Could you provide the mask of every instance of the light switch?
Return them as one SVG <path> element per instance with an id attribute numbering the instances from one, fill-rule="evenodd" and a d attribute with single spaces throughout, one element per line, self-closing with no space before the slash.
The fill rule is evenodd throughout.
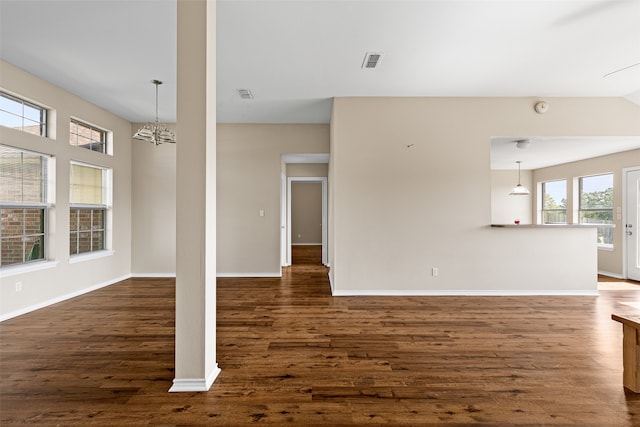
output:
<path id="1" fill-rule="evenodd" d="M 260 217 L 264 217 L 265 216 L 265 212 L 262 208 L 259 212 Z"/>

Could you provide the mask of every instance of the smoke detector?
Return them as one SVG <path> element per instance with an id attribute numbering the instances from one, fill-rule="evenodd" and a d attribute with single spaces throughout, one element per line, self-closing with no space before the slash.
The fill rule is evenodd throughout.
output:
<path id="1" fill-rule="evenodd" d="M 534 110 L 539 114 L 543 114 L 547 112 L 549 108 L 548 103 L 544 101 L 538 101 L 534 106 Z"/>

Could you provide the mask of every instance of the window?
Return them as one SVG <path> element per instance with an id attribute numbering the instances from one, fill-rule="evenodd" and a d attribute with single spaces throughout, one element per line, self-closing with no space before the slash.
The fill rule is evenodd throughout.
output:
<path id="1" fill-rule="evenodd" d="M 84 164 L 72 162 L 70 170 L 70 255 L 99 251 L 106 249 L 106 230 L 109 194 L 108 195 L 110 170 L 105 168 Z"/>
<path id="2" fill-rule="evenodd" d="M 579 223 L 584 224 L 594 224 L 598 225 L 597 229 L 598 245 L 601 247 L 613 248 L 613 174 L 604 174 L 600 175 L 583 177 L 579 178 Z"/>
<path id="3" fill-rule="evenodd" d="M 1 219 L 0 234 L 0 267 L 25 263 L 33 261 L 42 260 L 46 258 L 48 198 L 48 171 L 49 157 L 45 155 L 21 150 L 11 147 L 0 145 L 0 215 Z"/>
<path id="4" fill-rule="evenodd" d="M 46 125 L 47 110 L 44 108 L 3 92 L 0 92 L 0 125 L 23 131 L 29 133 L 42 136 L 47 136 Z"/>
<path id="5" fill-rule="evenodd" d="M 541 194 L 542 194 L 542 224 L 566 224 L 567 222 L 566 200 L 567 196 L 567 189 L 566 180 L 558 180 L 556 181 L 551 181 L 543 182 Z"/>
<path id="6" fill-rule="evenodd" d="M 88 149 L 102 153 L 106 153 L 107 131 L 98 128 L 71 118 L 70 125 L 70 135 L 69 139 L 70 145 Z"/>

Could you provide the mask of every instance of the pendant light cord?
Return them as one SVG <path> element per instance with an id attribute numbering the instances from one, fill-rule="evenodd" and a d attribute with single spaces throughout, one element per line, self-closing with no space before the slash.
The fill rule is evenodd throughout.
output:
<path id="1" fill-rule="evenodd" d="M 155 83 L 154 81 L 156 88 L 156 118 L 155 122 L 157 126 L 159 122 L 158 105 L 158 87 L 160 83 L 156 81 Z"/>

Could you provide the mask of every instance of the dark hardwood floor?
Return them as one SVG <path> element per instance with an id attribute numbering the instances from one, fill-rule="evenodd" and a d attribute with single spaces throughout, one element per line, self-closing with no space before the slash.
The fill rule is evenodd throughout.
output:
<path id="1" fill-rule="evenodd" d="M 622 390 L 622 326 L 610 319 L 611 312 L 635 312 L 640 306 L 640 292 L 633 290 L 606 290 L 596 297 L 331 297 L 325 267 L 300 264 L 286 269 L 282 279 L 218 279 L 217 359 L 222 372 L 208 393 L 167 393 L 173 378 L 174 281 L 170 279 L 130 279 L 80 297 L 0 323 L 0 424 L 4 426 L 38 424 L 49 426 L 97 425 L 106 426 L 146 425 L 165 426 L 274 424 L 339 426 L 384 423 L 391 425 L 584 426 L 640 426 L 640 397 Z"/>
<path id="2" fill-rule="evenodd" d="M 292 265 L 322 265 L 322 245 L 292 245 Z"/>

